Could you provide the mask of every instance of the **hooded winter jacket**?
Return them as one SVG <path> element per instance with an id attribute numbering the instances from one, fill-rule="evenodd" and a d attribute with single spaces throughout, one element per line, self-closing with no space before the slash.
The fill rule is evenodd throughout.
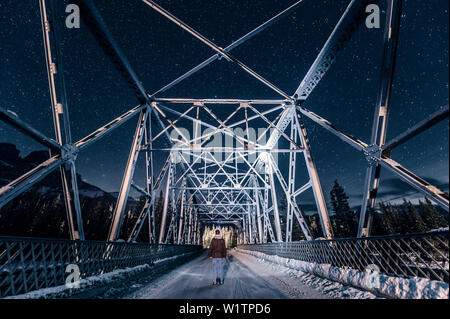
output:
<path id="1" fill-rule="evenodd" d="M 226 256 L 226 248 L 224 239 L 219 236 L 215 236 L 211 241 L 210 245 L 209 250 L 208 256 L 214 258 L 225 258 Z"/>

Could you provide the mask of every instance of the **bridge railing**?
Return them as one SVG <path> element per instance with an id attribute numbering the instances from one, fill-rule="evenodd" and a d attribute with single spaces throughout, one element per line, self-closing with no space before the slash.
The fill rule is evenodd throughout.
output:
<path id="1" fill-rule="evenodd" d="M 255 251 L 270 255 L 276 255 L 282 257 L 320 264 L 329 264 L 336 267 L 353 269 L 361 271 L 365 271 L 369 265 L 377 265 L 381 273 L 401 277 L 420 277 L 442 281 L 449 282 L 449 232 L 446 230 L 427 233 L 383 236 L 360 238 L 352 238 L 328 240 L 301 241 L 297 242 L 239 245 L 238 248 Z"/>
<path id="2" fill-rule="evenodd" d="M 25 293 L 31 291 L 65 284 L 66 279 L 69 274 L 66 270 L 68 265 L 75 264 L 79 269 L 81 279 L 91 276 L 99 275 L 119 269 L 146 264 L 151 264 L 159 260 L 190 252 L 200 251 L 201 246 L 193 245 L 165 245 L 138 243 L 87 241 L 81 241 L 58 239 L 43 239 L 12 237 L 0 237 L 0 297 Z"/>

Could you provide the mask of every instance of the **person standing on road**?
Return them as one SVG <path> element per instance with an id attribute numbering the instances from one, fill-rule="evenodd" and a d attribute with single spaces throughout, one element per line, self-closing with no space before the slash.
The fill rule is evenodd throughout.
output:
<path id="1" fill-rule="evenodd" d="M 222 285 L 224 280 L 223 269 L 226 256 L 226 250 L 225 241 L 222 237 L 219 229 L 216 229 L 214 238 L 211 241 L 209 249 L 208 257 L 212 259 L 213 267 L 213 271 L 215 280 L 212 284 Z"/>

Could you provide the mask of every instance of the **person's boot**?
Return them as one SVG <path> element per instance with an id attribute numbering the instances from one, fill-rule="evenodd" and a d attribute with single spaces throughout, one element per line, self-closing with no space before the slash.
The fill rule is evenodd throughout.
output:
<path id="1" fill-rule="evenodd" d="M 217 276 L 216 281 L 216 285 L 220 285 L 220 280 Z"/>

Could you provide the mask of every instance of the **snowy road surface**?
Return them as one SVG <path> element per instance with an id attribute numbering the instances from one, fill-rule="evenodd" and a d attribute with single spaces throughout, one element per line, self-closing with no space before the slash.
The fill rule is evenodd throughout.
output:
<path id="1" fill-rule="evenodd" d="M 375 298 L 372 294 L 349 287 L 290 269 L 285 267 L 261 260 L 253 256 L 234 250 L 229 250 L 229 256 L 225 268 L 225 277 L 224 284 L 220 286 L 213 286 L 212 261 L 204 254 L 149 283 L 133 292 L 122 297 L 127 298 L 140 298 L 144 299 L 155 298 L 183 299 L 250 298 L 264 299 L 279 298 L 312 298 L 316 299 L 335 298 Z"/>

